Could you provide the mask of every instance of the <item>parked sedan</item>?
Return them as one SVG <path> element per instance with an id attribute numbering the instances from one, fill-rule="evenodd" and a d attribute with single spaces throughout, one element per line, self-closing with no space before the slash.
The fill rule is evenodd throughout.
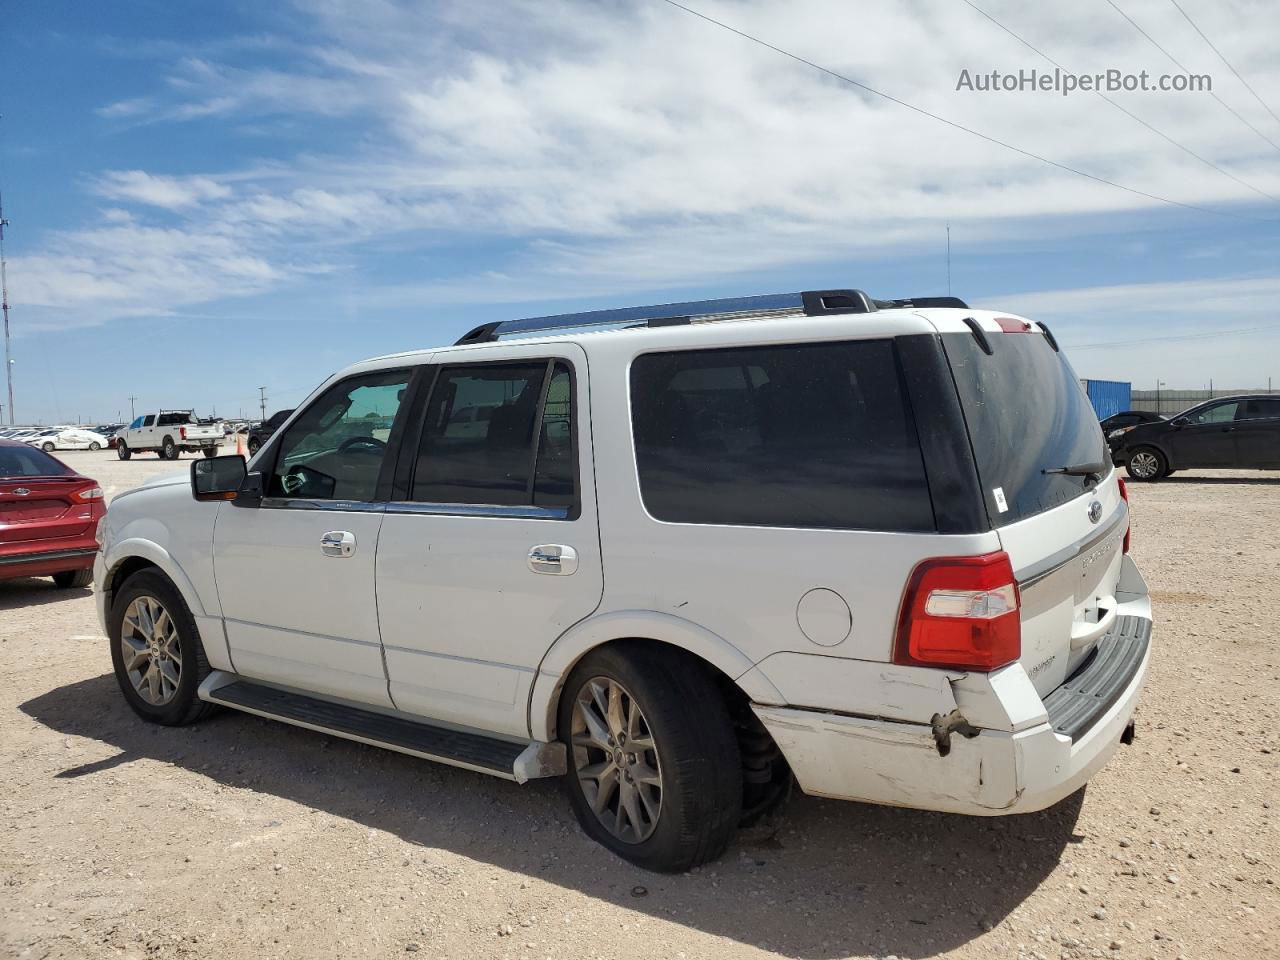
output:
<path id="1" fill-rule="evenodd" d="M 1138 425 L 1163 421 L 1164 417 L 1156 413 L 1147 411 L 1135 411 L 1131 410 L 1118 413 L 1106 418 L 1101 421 L 1101 426 L 1113 455 L 1113 461 L 1119 466 L 1123 461 L 1114 455 L 1119 446 L 1124 435 Z"/>
<path id="2" fill-rule="evenodd" d="M 95 451 L 107 448 L 110 442 L 108 437 L 99 433 L 79 428 L 57 428 L 25 438 L 26 442 L 38 447 L 47 453 L 57 450 L 88 450 Z"/>
<path id="3" fill-rule="evenodd" d="M 91 583 L 93 562 L 98 549 L 96 538 L 98 525 L 106 510 L 101 486 L 43 451 L 19 441 L 0 439 L 0 580 L 22 577 L 51 576 L 59 587 L 85 587 Z"/>
<path id="4" fill-rule="evenodd" d="M 1126 465 L 1130 477 L 1142 481 L 1156 481 L 1179 469 L 1210 468 L 1280 469 L 1280 395 L 1247 395 L 1214 399 L 1196 406 L 1169 420 L 1139 424 L 1123 434 L 1113 452 L 1115 460 Z"/>

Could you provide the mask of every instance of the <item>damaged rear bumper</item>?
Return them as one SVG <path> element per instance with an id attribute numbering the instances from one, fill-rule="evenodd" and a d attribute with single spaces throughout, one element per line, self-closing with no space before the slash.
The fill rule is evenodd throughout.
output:
<path id="1" fill-rule="evenodd" d="M 1129 637 L 1141 636 L 1141 648 L 1124 657 L 1099 658 L 1098 672 L 1111 671 L 1110 682 L 1094 685 L 1104 693 L 1085 724 L 1079 722 L 1080 708 L 1071 711 L 1072 724 L 1064 726 L 1062 709 L 1046 711 L 1039 723 L 1011 731 L 959 726 L 943 716 L 927 724 L 853 716 L 830 712 L 761 705 L 752 706 L 789 762 L 803 790 L 812 795 L 966 814 L 989 816 L 1042 810 L 1075 792 L 1109 760 L 1131 722 L 1150 663 L 1150 614 L 1127 626 Z M 946 750 L 941 749 L 939 726 L 947 736 Z M 1077 694 L 1088 693 L 1088 684 L 1077 683 Z M 1116 663 L 1122 663 L 1123 674 L 1116 683 Z"/>

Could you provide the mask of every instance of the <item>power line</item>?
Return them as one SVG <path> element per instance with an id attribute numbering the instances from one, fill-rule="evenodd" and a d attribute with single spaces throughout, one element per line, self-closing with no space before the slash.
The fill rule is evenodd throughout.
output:
<path id="1" fill-rule="evenodd" d="M 988 142 L 1060 170 L 1151 200 L 1186 209 L 1244 220 L 1263 221 L 1263 218 L 1214 209 L 1153 194 L 1095 175 L 1034 153 L 946 118 L 905 101 L 786 50 L 697 11 L 674 0 L 663 1 L 698 18 L 829 76 L 929 118 Z"/>
<path id="2" fill-rule="evenodd" d="M 1269 114 L 1280 124 L 1280 118 L 1262 99 L 1259 95 L 1190 17 L 1179 3 L 1175 0 L 1169 0 L 1172 4 L 1181 14 L 1206 43 Z"/>
<path id="3" fill-rule="evenodd" d="M 1129 346 L 1160 342 L 1173 342 L 1221 338 L 1225 336 L 1264 332 L 1280 332 L 1280 326 L 1272 324 L 1252 327 L 1218 330 L 1202 333 L 1130 339 L 1126 340 L 1097 342 L 1082 344 L 1064 344 L 1065 348 L 1071 351 L 1120 346 Z"/>
<path id="4" fill-rule="evenodd" d="M 1266 192 L 1195 152 L 1130 111 L 1122 105 L 1099 90 L 1093 89 L 1094 93 L 1103 100 L 1135 121 L 1190 156 L 1241 185 L 1274 202 L 1280 203 L 1280 198 Z M 970 0 L 964 0 L 965 3 L 996 26 L 1045 60 L 1065 73 L 1074 73 L 1049 56 Z"/>
<path id="5" fill-rule="evenodd" d="M 1149 34 L 1132 18 L 1112 0 L 1105 1 L 1128 22 L 1145 38 L 1181 70 L 1187 74 L 1192 74 L 1191 70 L 1183 64 Z M 1233 116 L 1276 150 L 1280 153 L 1280 145 L 1274 141 L 1228 104 L 1215 92 L 1211 90 L 1207 91 L 1211 97 Z"/>

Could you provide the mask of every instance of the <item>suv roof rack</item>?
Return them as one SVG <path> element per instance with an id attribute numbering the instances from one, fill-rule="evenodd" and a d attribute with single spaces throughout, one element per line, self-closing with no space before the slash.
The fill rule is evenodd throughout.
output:
<path id="1" fill-rule="evenodd" d="M 618 308 L 485 323 L 471 330 L 458 340 L 455 345 L 491 342 L 513 335 L 528 335 L 538 332 L 596 327 L 624 328 L 669 326 L 762 316 L 814 316 L 866 313 L 904 307 L 967 307 L 963 301 L 949 297 L 878 301 L 858 289 L 839 289 L 765 295 Z"/>

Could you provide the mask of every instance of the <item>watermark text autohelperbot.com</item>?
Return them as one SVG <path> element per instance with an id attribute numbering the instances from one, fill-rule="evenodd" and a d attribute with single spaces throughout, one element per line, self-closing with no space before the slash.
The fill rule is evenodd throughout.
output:
<path id="1" fill-rule="evenodd" d="M 1063 96 L 1076 92 L 1212 92 L 1212 77 L 1206 74 L 1153 74 L 1144 70 L 1136 73 L 1110 69 L 1097 73 L 1077 74 L 1057 69 L 1046 71 L 1032 69 L 1004 72 L 995 70 L 978 72 L 962 69 L 956 84 L 956 91 L 1013 93 L 1021 92 L 1057 93 Z"/>

